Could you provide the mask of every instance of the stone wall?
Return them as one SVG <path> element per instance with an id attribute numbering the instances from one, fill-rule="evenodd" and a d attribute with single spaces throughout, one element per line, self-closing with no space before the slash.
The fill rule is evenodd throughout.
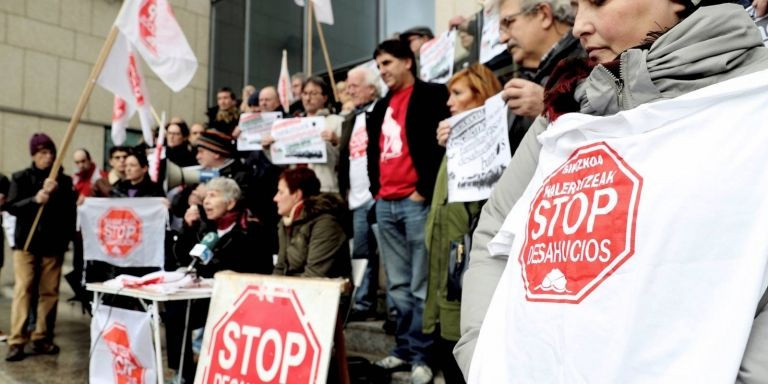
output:
<path id="1" fill-rule="evenodd" d="M 68 123 L 100 50 L 122 3 L 118 0 L 0 0 L 0 103 L 0 171 L 10 177 L 11 173 L 28 166 L 30 162 L 28 140 L 34 132 L 42 131 L 50 135 L 58 145 L 63 139 Z M 165 111 L 171 116 L 180 116 L 189 122 L 204 121 L 207 102 L 209 27 L 210 0 L 170 0 L 177 19 L 199 61 L 197 73 L 188 87 L 178 93 L 172 93 L 145 64 L 142 69 L 149 87 L 150 100 L 158 113 Z M 96 86 L 68 151 L 63 153 L 65 172 L 70 174 L 73 167 L 72 152 L 79 147 L 87 147 L 95 160 L 100 161 L 104 154 L 104 125 L 110 125 L 113 99 L 112 94 Z M 6 251 L 6 261 L 2 273 L 2 282 L 10 282 L 11 255 Z M 131 122 L 131 127 L 140 127 L 136 115 Z"/>

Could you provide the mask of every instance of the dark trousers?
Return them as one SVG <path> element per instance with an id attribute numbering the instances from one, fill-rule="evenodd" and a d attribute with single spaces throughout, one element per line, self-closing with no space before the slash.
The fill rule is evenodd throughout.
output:
<path id="1" fill-rule="evenodd" d="M 166 338 L 168 365 L 170 369 L 178 371 L 181 355 L 181 350 L 183 338 L 185 334 L 185 319 L 188 301 L 170 301 L 165 303 L 164 319 L 166 331 Z M 184 347 L 184 361 L 182 377 L 187 383 L 191 383 L 195 377 L 196 366 L 192 357 L 192 342 L 191 331 L 205 326 L 207 316 L 210 303 L 209 299 L 191 300 L 189 323 L 186 329 L 186 343 Z"/>

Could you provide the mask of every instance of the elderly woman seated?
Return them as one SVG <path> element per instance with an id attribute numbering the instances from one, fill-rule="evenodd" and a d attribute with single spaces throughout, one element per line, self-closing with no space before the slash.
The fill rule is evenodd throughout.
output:
<path id="1" fill-rule="evenodd" d="M 279 253 L 277 263 L 274 270 L 275 275 L 311 277 L 351 277 L 351 265 L 348 238 L 339 218 L 346 214 L 344 203 L 336 193 L 320 193 L 320 182 L 313 171 L 307 168 L 286 169 L 280 177 L 277 192 L 274 198 L 278 208 L 278 214 L 283 217 L 278 226 Z"/>
<path id="2" fill-rule="evenodd" d="M 217 272 L 227 270 L 238 272 L 268 274 L 272 272 L 272 256 L 268 249 L 258 245 L 264 242 L 265 231 L 257 221 L 249 220 L 241 199 L 241 192 L 236 182 L 228 178 L 220 177 L 213 179 L 206 184 L 206 193 L 202 205 L 190 206 L 184 217 L 184 227 L 180 236 L 174 247 L 174 253 L 179 266 L 187 266 L 193 261 L 189 251 L 207 235 L 215 233 L 219 239 L 211 245 L 212 258 L 205 264 L 199 260 L 195 266 L 196 274 L 201 277 L 210 278 Z M 184 330 L 186 302 L 168 302 L 166 306 L 165 318 L 169 368 L 178 370 L 180 352 Z M 189 325 L 187 329 L 187 346 L 184 351 L 184 371 L 181 376 L 190 384 L 194 377 L 195 369 L 190 346 L 192 342 L 190 335 L 191 330 L 204 327 L 210 301 L 206 299 L 194 301 L 190 313 Z"/>

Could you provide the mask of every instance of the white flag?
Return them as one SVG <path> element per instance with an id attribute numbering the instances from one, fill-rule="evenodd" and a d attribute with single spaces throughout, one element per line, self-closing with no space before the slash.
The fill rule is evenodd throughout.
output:
<path id="1" fill-rule="evenodd" d="M 125 36 L 119 33 L 105 63 L 102 71 L 97 81 L 100 85 L 114 94 L 116 98 L 113 107 L 113 116 L 112 139 L 115 144 L 122 144 L 125 139 L 125 129 L 134 113 L 138 111 L 143 134 L 145 142 L 150 146 L 153 142 L 152 127 L 155 123 L 151 113 L 148 91 L 144 79 L 132 48 Z"/>
<path id="2" fill-rule="evenodd" d="M 167 0 L 126 0 L 115 24 L 136 48 L 147 63 L 162 81 L 174 91 L 177 92 L 184 88 L 192 79 L 198 66 L 197 60 L 173 14 L 171 7 Z"/>
<path id="3" fill-rule="evenodd" d="M 100 304 L 94 309 L 91 325 L 91 353 L 92 357 L 89 370 L 89 383 L 152 383 L 157 381 L 157 375 L 150 323 L 150 313 L 123 309 Z"/>
<path id="4" fill-rule="evenodd" d="M 84 203 L 78 207 L 78 217 L 83 237 L 84 255 L 85 260 L 97 260 L 121 267 L 162 267 L 164 263 L 165 230 L 168 219 L 168 211 L 163 204 L 165 198 L 86 198 Z"/>
<path id="5" fill-rule="evenodd" d="M 334 18 L 332 9 L 331 0 L 311 0 L 314 6 L 315 16 L 319 22 L 324 23 L 330 25 L 334 25 Z M 294 0 L 296 4 L 303 7 L 305 4 L 304 0 Z"/>
<path id="6" fill-rule="evenodd" d="M 279 98 L 284 110 L 287 112 L 289 108 L 291 103 L 294 99 L 295 95 L 292 95 L 291 82 L 288 69 L 287 60 L 287 54 L 286 50 L 283 50 L 281 69 L 278 81 L 278 92 Z"/>

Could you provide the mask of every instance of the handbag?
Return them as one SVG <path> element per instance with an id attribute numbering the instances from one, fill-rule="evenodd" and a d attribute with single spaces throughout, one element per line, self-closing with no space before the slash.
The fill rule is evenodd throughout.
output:
<path id="1" fill-rule="evenodd" d="M 449 261 L 447 273 L 447 301 L 460 301 L 462 293 L 463 281 L 463 276 L 469 265 L 470 253 L 472 242 L 472 235 L 479 221 L 479 209 L 477 214 L 472 214 L 469 203 L 465 203 L 464 205 L 468 215 L 468 232 L 463 235 L 461 240 L 458 241 L 452 240 L 450 246 Z"/>

